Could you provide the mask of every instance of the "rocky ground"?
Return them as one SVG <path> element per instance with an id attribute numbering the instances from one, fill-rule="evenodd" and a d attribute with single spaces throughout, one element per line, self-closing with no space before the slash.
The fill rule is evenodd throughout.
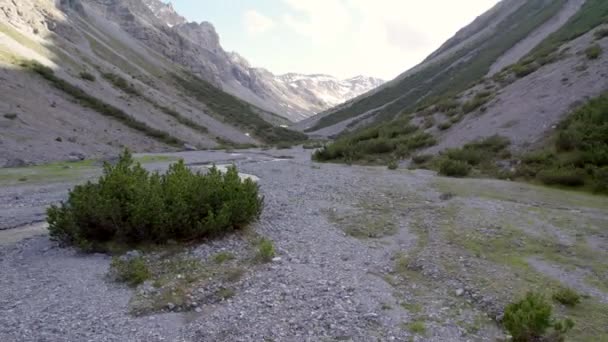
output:
<path id="1" fill-rule="evenodd" d="M 308 151 L 297 148 L 290 150 L 219 152 L 191 152 L 167 155 L 166 159 L 144 158 L 149 169 L 164 169 L 174 157 L 183 157 L 188 164 L 199 167 L 212 163 L 236 163 L 240 171 L 257 177 L 267 204 L 261 219 L 245 232 L 198 246 L 189 246 L 179 253 L 203 269 L 214 269 L 186 303 L 163 303 L 152 312 L 134 315 L 134 307 L 155 298 L 147 282 L 134 290 L 110 280 L 107 276 L 111 258 L 102 254 L 85 255 L 50 242 L 42 227 L 27 225 L 44 219 L 44 207 L 65 197 L 68 188 L 99 173 L 96 165 L 46 179 L 42 173 L 24 180 L 13 179 L 0 169 L 0 243 L 0 341 L 493 341 L 506 338 L 498 323 L 505 304 L 534 288 L 548 295 L 561 284 L 587 295 L 575 309 L 555 305 L 556 315 L 572 317 L 577 325 L 567 340 L 600 341 L 608 340 L 608 230 L 608 202 L 607 198 L 494 180 L 437 178 L 432 172 L 311 163 Z M 272 240 L 278 254 L 270 263 L 249 263 L 258 236 Z M 231 253 L 235 258 L 224 267 L 212 266 L 218 253 Z M 217 268 L 239 269 L 238 276 L 227 277 Z M 162 252 L 149 252 L 152 258 L 162 258 Z M 188 271 L 175 273 L 176 282 Z"/>

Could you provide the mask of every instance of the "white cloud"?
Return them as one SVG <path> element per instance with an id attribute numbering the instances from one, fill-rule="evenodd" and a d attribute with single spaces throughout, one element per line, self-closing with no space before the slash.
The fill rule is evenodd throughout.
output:
<path id="1" fill-rule="evenodd" d="M 392 78 L 423 60 L 428 55 L 461 28 L 498 2 L 498 0 L 468 0 L 464 1 L 430 0 L 281 0 L 286 11 L 271 19 L 251 10 L 245 15 L 252 28 L 248 32 L 263 32 L 276 26 L 284 34 L 295 34 L 298 46 L 304 46 L 310 50 L 310 54 L 285 57 L 280 63 L 286 67 L 285 59 L 292 61 L 292 70 L 275 70 L 279 72 L 294 71 L 328 73 L 343 77 L 359 74 L 364 74 L 386 78 Z"/>
<path id="2" fill-rule="evenodd" d="M 270 30 L 274 28 L 277 24 L 272 19 L 254 10 L 249 10 L 244 13 L 244 21 L 245 28 L 248 34 L 253 35 L 261 34 Z"/>

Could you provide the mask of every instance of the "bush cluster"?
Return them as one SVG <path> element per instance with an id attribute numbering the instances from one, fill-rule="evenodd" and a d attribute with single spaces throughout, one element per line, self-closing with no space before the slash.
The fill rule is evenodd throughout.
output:
<path id="1" fill-rule="evenodd" d="M 450 177 L 465 177 L 469 174 L 471 170 L 471 166 L 465 162 L 457 160 L 445 159 L 440 162 L 439 168 L 439 174 Z"/>
<path id="2" fill-rule="evenodd" d="M 263 199 L 259 196 L 257 184 L 250 180 L 241 180 L 235 167 L 230 167 L 224 175 L 216 168 L 211 168 L 207 174 L 194 173 L 181 161 L 172 165 L 165 174 L 150 173 L 133 160 L 129 152 L 125 151 L 115 166 L 105 164 L 103 175 L 96 184 L 91 182 L 76 187 L 70 192 L 68 200 L 59 206 L 51 206 L 48 210 L 49 229 L 51 236 L 65 243 L 75 245 L 85 249 L 95 249 L 108 242 L 114 242 L 135 245 L 143 243 L 165 243 L 170 240 L 179 241 L 186 241 L 210 237 L 240 228 L 253 221 L 260 215 L 263 205 Z"/>
<path id="3" fill-rule="evenodd" d="M 553 294 L 552 298 L 556 301 L 564 305 L 572 307 L 580 303 L 581 297 L 577 292 L 569 288 L 564 287 L 559 289 Z"/>
<path id="4" fill-rule="evenodd" d="M 348 162 L 359 161 L 366 162 L 385 161 L 406 157 L 413 151 L 420 148 L 434 145 L 436 142 L 432 135 L 422 131 L 417 127 L 409 123 L 409 118 L 405 117 L 391 121 L 385 124 L 361 130 L 348 136 L 340 138 L 318 150 L 313 155 L 313 159 L 319 161 L 331 161 L 329 160 Z"/>
<path id="5" fill-rule="evenodd" d="M 79 75 L 80 78 L 87 81 L 92 82 L 94 82 L 96 79 L 96 77 L 92 74 L 88 72 L 84 71 L 86 72 L 81 72 Z"/>
<path id="6" fill-rule="evenodd" d="M 608 193 L 608 114 L 608 95 L 605 94 L 597 98 L 591 100 L 586 104 L 577 109 L 558 125 L 552 145 L 545 151 L 536 151 L 523 156 L 517 170 L 517 176 L 529 179 L 536 179 L 545 184 L 576 187 L 586 185 L 592 190 L 601 193 Z"/>
<path id="7" fill-rule="evenodd" d="M 509 304 L 505 309 L 503 321 L 503 325 L 512 336 L 514 341 L 521 342 L 543 341 L 548 335 L 549 330 L 552 329 L 550 336 L 554 340 L 562 340 L 562 335 L 574 327 L 574 323 L 568 319 L 561 321 L 555 321 L 552 316 L 552 308 L 550 304 L 542 294 L 533 292 L 529 292 L 522 300 Z"/>

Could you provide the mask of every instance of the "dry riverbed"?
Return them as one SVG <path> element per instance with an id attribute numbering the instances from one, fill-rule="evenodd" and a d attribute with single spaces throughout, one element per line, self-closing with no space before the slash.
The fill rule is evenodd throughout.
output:
<path id="1" fill-rule="evenodd" d="M 64 198 L 70 186 L 99 175 L 99 166 L 95 163 L 30 168 L 0 172 L 0 341 L 493 341 L 506 338 L 498 321 L 505 305 L 530 290 L 540 290 L 549 296 L 560 286 L 567 286 L 586 296 L 578 306 L 569 309 L 554 302 L 556 315 L 572 317 L 576 325 L 567 338 L 573 341 L 608 341 L 608 198 L 517 183 L 492 180 L 439 178 L 430 172 L 312 163 L 307 150 L 297 149 L 276 151 L 194 152 L 156 156 L 139 156 L 147 168 L 162 170 L 179 157 L 192 167 L 236 163 L 242 173 L 258 178 L 267 205 L 261 219 L 244 232 L 201 245 L 167 250 L 140 251 L 158 271 L 158 277 L 133 289 L 112 281 L 108 275 L 111 257 L 102 254 L 84 255 L 49 241 L 41 224 L 30 224 L 44 220 L 44 208 Z M 259 260 L 259 243 L 263 237 L 273 242 L 277 255 L 267 263 Z"/>

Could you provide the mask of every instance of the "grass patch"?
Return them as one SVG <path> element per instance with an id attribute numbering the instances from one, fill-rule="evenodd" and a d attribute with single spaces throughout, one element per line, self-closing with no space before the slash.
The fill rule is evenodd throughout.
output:
<path id="1" fill-rule="evenodd" d="M 222 264 L 228 261 L 234 260 L 235 258 L 234 254 L 233 254 L 229 252 L 219 252 L 213 256 L 213 261 L 218 264 Z"/>
<path id="2" fill-rule="evenodd" d="M 25 69 L 35 73 L 45 79 L 56 88 L 71 96 L 82 106 L 94 110 L 103 115 L 114 118 L 127 126 L 155 139 L 169 145 L 179 146 L 183 145 L 183 141 L 170 135 L 163 131 L 153 128 L 142 122 L 136 120 L 122 110 L 88 94 L 83 90 L 56 76 L 51 68 L 45 66 L 35 61 L 24 61 L 19 65 Z"/>
<path id="3" fill-rule="evenodd" d="M 594 60 L 599 58 L 601 55 L 603 51 L 599 44 L 593 44 L 586 49 L 585 52 L 586 57 L 590 60 Z"/>
<path id="4" fill-rule="evenodd" d="M 408 323 L 406 326 L 408 331 L 409 331 L 414 334 L 419 335 L 425 335 L 426 333 L 426 325 L 424 321 L 413 321 L 415 322 Z"/>
<path id="5" fill-rule="evenodd" d="M 560 303 L 566 306 L 573 307 L 581 302 L 581 296 L 577 292 L 570 288 L 562 287 L 553 293 L 552 297 L 555 301 Z"/>
<path id="6" fill-rule="evenodd" d="M 134 287 L 151 278 L 152 275 L 145 262 L 142 256 L 132 258 L 116 257 L 112 258 L 111 268 L 117 281 L 126 283 L 130 286 Z"/>
<path id="7" fill-rule="evenodd" d="M 462 111 L 466 114 L 474 111 L 478 109 L 492 99 L 493 95 L 491 92 L 480 92 L 475 95 L 472 99 L 466 102 L 462 105 Z"/>
<path id="8" fill-rule="evenodd" d="M 256 258 L 258 261 L 267 263 L 272 261 L 276 254 L 273 242 L 270 240 L 263 238 L 262 237 L 257 244 L 257 253 Z"/>

